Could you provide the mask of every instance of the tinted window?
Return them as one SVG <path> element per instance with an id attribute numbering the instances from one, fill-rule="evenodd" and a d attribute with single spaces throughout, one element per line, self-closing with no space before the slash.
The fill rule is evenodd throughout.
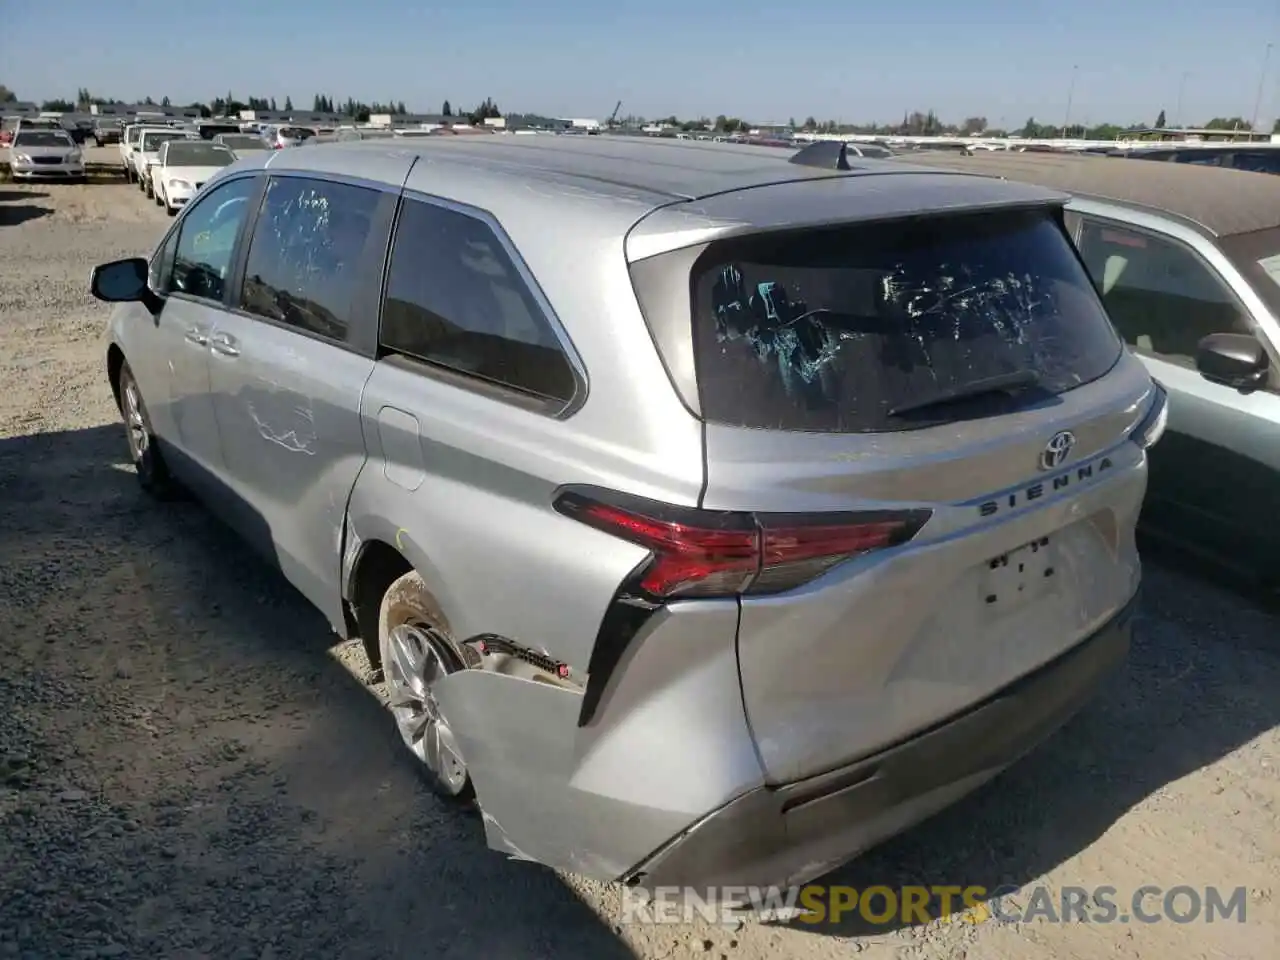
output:
<path id="1" fill-rule="evenodd" d="M 574 373 L 552 329 L 503 246 L 487 224 L 471 216 L 414 200 L 406 200 L 400 215 L 394 243 L 382 317 L 381 342 L 386 348 L 517 390 L 560 401 L 569 401 L 575 392 Z"/>
<path id="2" fill-rule="evenodd" d="M 1271 150 L 1248 152 L 1239 152 L 1234 154 L 1232 166 L 1236 169 L 1275 174 L 1280 172 L 1280 150 Z"/>
<path id="3" fill-rule="evenodd" d="M 970 417 L 997 414 L 1098 379 L 1116 363 L 1122 349 L 1062 228 L 1039 212 L 872 225 L 748 239 L 709 248 L 694 268 L 693 317 L 696 367 L 703 413 L 714 421 L 755 428 L 854 433 L 907 430 Z M 1016 394 L 989 392 L 970 401 L 909 411 L 899 409 L 966 388 L 982 380 L 1025 371 L 1037 374 L 1038 386 Z"/>
<path id="4" fill-rule="evenodd" d="M 1219 332 L 1251 333 L 1251 326 L 1227 286 L 1198 253 L 1180 243 L 1104 221 L 1086 217 L 1080 240 L 1081 253 L 1111 317 L 1126 342 L 1141 351 L 1190 366 L 1194 363 L 1197 344 L 1204 336 Z"/>
<path id="5" fill-rule="evenodd" d="M 376 190 L 329 182 L 299 178 L 283 178 L 270 181 L 251 243 L 239 307 L 259 316 L 335 340 L 344 340 L 350 323 L 351 302 L 358 284 L 360 261 L 380 196 Z"/>
<path id="6" fill-rule="evenodd" d="M 249 200 L 257 187 L 253 178 L 241 178 L 219 186 L 194 203 L 181 222 L 172 269 L 166 290 L 217 301 L 222 300 L 234 257 L 236 239 L 249 210 Z"/>
<path id="7" fill-rule="evenodd" d="M 1229 160 L 1230 155 L 1217 151 L 1205 151 L 1189 148 L 1176 155 L 1178 161 L 1184 163 L 1208 166 L 1230 166 L 1223 160 Z"/>

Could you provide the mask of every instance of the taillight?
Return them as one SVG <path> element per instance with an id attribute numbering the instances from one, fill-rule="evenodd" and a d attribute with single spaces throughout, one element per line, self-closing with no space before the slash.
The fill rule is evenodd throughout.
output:
<path id="1" fill-rule="evenodd" d="M 914 537 L 931 515 L 928 510 L 803 514 L 779 514 L 701 510 L 663 504 L 606 491 L 577 488 L 563 492 L 555 501 L 555 508 L 564 515 L 648 549 L 651 557 L 638 573 L 636 587 L 655 601 L 680 597 L 717 597 L 781 593 L 811 581 L 836 565 L 857 556 L 903 543 Z"/>

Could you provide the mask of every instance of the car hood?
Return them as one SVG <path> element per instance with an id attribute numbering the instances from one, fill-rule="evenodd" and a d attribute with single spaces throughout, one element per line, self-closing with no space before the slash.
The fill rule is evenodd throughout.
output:
<path id="1" fill-rule="evenodd" d="M 210 179 L 226 167 L 218 166 L 172 166 L 164 168 L 165 179 L 182 180 L 192 184 L 203 183 Z"/>
<path id="2" fill-rule="evenodd" d="M 65 157 L 78 149 L 77 147 L 68 145 L 60 146 L 28 146 L 20 145 L 13 148 L 13 152 L 20 155 L 35 157 Z"/>

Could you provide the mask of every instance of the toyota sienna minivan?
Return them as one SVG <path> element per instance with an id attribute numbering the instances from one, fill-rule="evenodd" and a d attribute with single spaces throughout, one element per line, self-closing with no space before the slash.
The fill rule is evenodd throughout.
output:
<path id="1" fill-rule="evenodd" d="M 243 159 L 221 171 L 183 211 L 151 256 L 96 267 L 91 290 L 115 308 L 105 362 L 141 487 L 157 496 L 193 493 L 272 561 L 343 637 L 358 637 L 385 679 L 389 710 L 406 747 L 442 797 L 479 806 L 490 846 L 513 856 L 628 884 L 799 884 L 954 802 L 1020 757 L 1071 716 L 1125 656 L 1141 570 L 1133 533 L 1146 486 L 1147 452 L 1164 427 L 1165 396 L 1117 336 L 1062 225 L 1063 195 L 1035 187 L 848 156 L 828 143 L 800 150 L 602 138 L 446 138 L 307 146 Z"/>

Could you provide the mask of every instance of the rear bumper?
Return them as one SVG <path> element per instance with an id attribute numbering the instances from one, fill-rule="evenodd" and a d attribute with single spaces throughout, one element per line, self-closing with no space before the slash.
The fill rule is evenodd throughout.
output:
<path id="1" fill-rule="evenodd" d="M 971 709 L 907 741 L 839 770 L 777 788 L 759 787 L 710 814 L 624 875 L 623 881 L 647 888 L 666 886 L 784 886 L 806 883 L 951 804 L 1029 752 L 1079 711 L 1102 682 L 1127 659 L 1136 595 L 1111 621 L 1084 642 Z"/>

